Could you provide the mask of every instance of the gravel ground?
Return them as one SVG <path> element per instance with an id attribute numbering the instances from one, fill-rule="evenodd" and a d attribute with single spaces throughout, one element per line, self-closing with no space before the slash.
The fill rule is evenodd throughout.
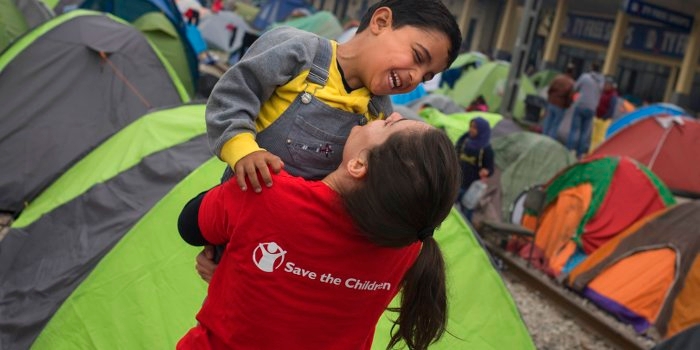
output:
<path id="1" fill-rule="evenodd" d="M 506 285 L 514 299 L 529 330 L 536 347 L 540 350 L 617 350 L 618 348 L 599 337 L 595 334 L 580 327 L 575 320 L 544 298 L 536 291 L 530 289 L 509 272 L 505 271 L 501 274 Z M 633 329 L 620 324 L 621 329 L 636 337 L 650 349 L 655 344 L 651 340 L 635 335 Z M 595 306 L 588 304 L 591 308 L 595 308 Z M 596 308 L 597 312 L 603 312 Z"/>

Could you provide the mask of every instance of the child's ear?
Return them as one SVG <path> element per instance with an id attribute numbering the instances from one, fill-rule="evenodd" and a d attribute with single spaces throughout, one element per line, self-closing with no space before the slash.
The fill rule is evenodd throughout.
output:
<path id="1" fill-rule="evenodd" d="M 347 172 L 355 179 L 362 179 L 365 175 L 367 171 L 367 162 L 365 158 L 361 156 L 353 158 L 346 164 Z"/>
<path id="2" fill-rule="evenodd" d="M 379 7 L 374 13 L 370 22 L 370 26 L 373 30 L 373 32 L 377 32 L 388 28 L 392 28 L 392 24 L 393 14 L 389 7 Z"/>

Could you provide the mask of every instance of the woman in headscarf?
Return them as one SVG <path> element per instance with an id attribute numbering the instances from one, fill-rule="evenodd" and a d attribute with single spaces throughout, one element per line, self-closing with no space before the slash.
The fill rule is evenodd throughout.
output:
<path id="1" fill-rule="evenodd" d="M 460 195 L 458 198 L 462 197 L 473 183 L 478 180 L 484 181 L 493 174 L 494 168 L 494 153 L 490 143 L 490 125 L 486 120 L 480 117 L 476 117 L 470 121 L 470 126 L 468 131 L 457 141 L 456 146 L 462 171 L 462 182 Z M 474 208 L 462 208 L 465 214 L 471 221 L 471 215 Z"/>

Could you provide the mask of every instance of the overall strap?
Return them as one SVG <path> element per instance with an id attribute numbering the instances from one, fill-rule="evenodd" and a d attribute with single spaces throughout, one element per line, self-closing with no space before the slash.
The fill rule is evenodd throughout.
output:
<path id="1" fill-rule="evenodd" d="M 329 77 L 329 68 L 331 63 L 332 53 L 332 46 L 330 41 L 324 38 L 319 37 L 319 46 L 313 60 L 312 66 L 306 80 L 324 87 Z"/>

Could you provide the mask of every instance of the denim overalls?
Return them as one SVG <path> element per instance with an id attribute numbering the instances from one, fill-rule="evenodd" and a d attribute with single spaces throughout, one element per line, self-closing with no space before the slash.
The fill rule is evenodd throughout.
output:
<path id="1" fill-rule="evenodd" d="M 281 158 L 284 163 L 284 169 L 292 175 L 302 177 L 309 180 L 318 180 L 335 170 L 340 165 L 345 142 L 353 126 L 366 124 L 367 120 L 363 115 L 341 110 L 329 106 L 314 96 L 315 91 L 324 87 L 327 83 L 332 54 L 332 47 L 330 41 L 320 37 L 319 49 L 314 57 L 313 63 L 306 81 L 320 86 L 316 88 L 307 86 L 306 90 L 300 93 L 282 115 L 267 128 L 257 134 L 256 139 L 259 146 Z M 379 111 L 376 105 L 376 101 L 372 98 L 368 106 L 370 114 L 379 115 Z M 223 178 L 228 178 L 233 174 L 229 167 Z"/>

